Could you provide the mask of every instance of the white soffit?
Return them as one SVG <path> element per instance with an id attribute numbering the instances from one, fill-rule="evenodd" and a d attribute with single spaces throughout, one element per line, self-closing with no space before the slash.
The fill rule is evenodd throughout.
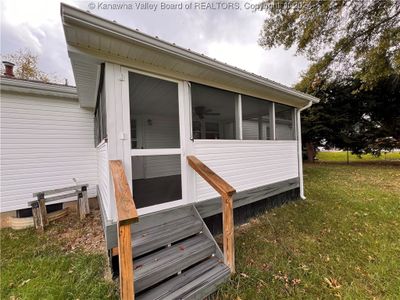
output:
<path id="1" fill-rule="evenodd" d="M 99 80 L 100 72 L 100 66 L 101 62 L 90 57 L 69 51 L 68 50 L 71 63 L 76 83 L 77 90 L 81 107 L 94 108 L 96 103 L 97 91 L 97 85 Z"/>
<path id="2" fill-rule="evenodd" d="M 94 106 L 99 65 L 101 61 L 108 61 L 179 79 L 188 80 L 245 94 L 291 105 L 300 107 L 311 101 L 315 103 L 320 102 L 318 98 L 300 92 L 262 77 L 228 65 L 189 50 L 185 49 L 123 26 L 116 23 L 61 3 L 61 12 L 66 39 L 68 46 L 80 99 L 83 105 Z"/>

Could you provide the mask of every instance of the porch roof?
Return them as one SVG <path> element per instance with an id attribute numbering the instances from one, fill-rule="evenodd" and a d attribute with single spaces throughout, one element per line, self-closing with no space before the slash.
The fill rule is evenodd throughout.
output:
<path id="1" fill-rule="evenodd" d="M 72 65 L 81 105 L 85 107 L 95 107 L 97 87 L 100 71 L 100 63 L 105 62 L 110 62 L 182 80 L 187 80 L 252 96 L 300 107 L 311 101 L 317 103 L 319 99 L 270 80 L 266 78 L 226 64 L 206 56 L 161 40 L 157 37 L 153 37 L 84 11 L 65 4 L 61 4 L 61 13 L 68 50 Z"/>

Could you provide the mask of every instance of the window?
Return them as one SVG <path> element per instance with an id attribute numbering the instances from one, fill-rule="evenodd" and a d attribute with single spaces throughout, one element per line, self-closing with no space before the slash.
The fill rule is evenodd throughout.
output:
<path id="1" fill-rule="evenodd" d="M 236 134 L 235 131 L 235 116 L 236 94 L 231 92 L 226 91 L 198 84 L 192 83 L 191 85 L 192 107 L 192 117 L 193 139 L 235 139 Z"/>
<path id="2" fill-rule="evenodd" d="M 272 139 L 272 117 L 271 119 L 272 111 L 272 102 L 248 96 L 242 94 L 242 135 L 244 140 L 268 140 Z"/>
<path id="3" fill-rule="evenodd" d="M 276 140 L 295 140 L 295 124 L 294 120 L 295 114 L 295 109 L 292 107 L 286 105 L 280 104 L 275 103 L 275 114 Z"/>
<path id="4" fill-rule="evenodd" d="M 95 146 L 99 145 L 107 136 L 107 123 L 106 104 L 106 100 L 104 86 L 103 84 L 102 87 L 99 92 L 96 106 L 94 116 L 94 127 L 95 133 L 94 131 L 95 139 Z"/>

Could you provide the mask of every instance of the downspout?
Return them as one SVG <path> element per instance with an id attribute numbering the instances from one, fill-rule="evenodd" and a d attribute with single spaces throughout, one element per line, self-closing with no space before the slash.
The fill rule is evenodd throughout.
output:
<path id="1" fill-rule="evenodd" d="M 310 101 L 307 105 L 297 110 L 297 124 L 298 124 L 297 128 L 297 132 L 298 156 L 298 168 L 300 184 L 300 195 L 301 199 L 305 200 L 306 198 L 304 194 L 304 188 L 303 167 L 302 149 L 301 128 L 301 119 L 300 115 L 303 110 L 307 109 L 312 106 L 312 101 Z"/>

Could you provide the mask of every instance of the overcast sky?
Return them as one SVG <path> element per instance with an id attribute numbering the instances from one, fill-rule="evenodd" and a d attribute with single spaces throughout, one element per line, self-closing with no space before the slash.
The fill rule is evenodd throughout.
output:
<path id="1" fill-rule="evenodd" d="M 135 9 L 115 10 L 98 8 L 100 3 L 111 3 L 111 1 L 79 1 L 65 0 L 64 2 L 85 10 L 89 10 L 94 14 L 113 20 L 128 27 L 137 28 L 143 32 L 184 47 L 207 55 L 216 59 L 290 86 L 297 82 L 301 72 L 307 68 L 308 62 L 304 57 L 295 56 L 293 51 L 280 48 L 269 50 L 262 49 L 257 43 L 265 14 L 261 12 L 255 12 L 245 8 L 245 1 L 240 3 L 241 9 L 225 10 L 221 9 L 201 11 L 193 9 L 160 9 L 161 1 L 150 2 L 158 5 L 155 11 L 148 9 L 139 10 Z M 70 83 L 74 83 L 72 71 L 66 48 L 65 39 L 61 23 L 60 12 L 60 2 L 55 0 L 1 0 L 1 54 L 11 53 L 22 48 L 28 48 L 39 55 L 39 67 L 47 73 L 54 74 L 62 80 L 66 77 Z M 120 3 L 135 3 L 132 1 L 113 1 Z M 143 3 L 151 1 L 138 1 Z"/>

